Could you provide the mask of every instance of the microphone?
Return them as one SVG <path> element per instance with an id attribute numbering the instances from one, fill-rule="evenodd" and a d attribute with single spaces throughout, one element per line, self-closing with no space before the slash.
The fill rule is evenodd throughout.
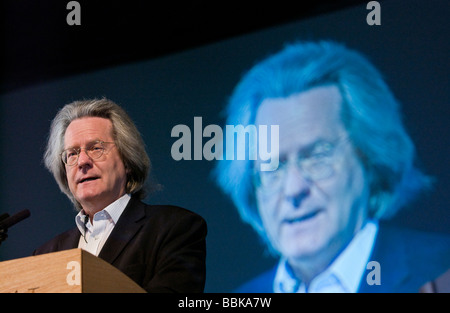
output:
<path id="1" fill-rule="evenodd" d="M 8 228 L 16 224 L 21 221 L 30 216 L 30 211 L 28 210 L 24 210 L 19 212 L 12 216 L 8 216 L 10 215 L 6 213 L 0 215 L 0 244 L 8 237 L 7 232 Z"/>
<path id="2" fill-rule="evenodd" d="M 8 231 L 6 230 L 0 229 L 0 244 L 8 237 L 6 233 Z M 9 214 L 5 213 L 0 215 L 0 222 L 8 218 L 9 216 Z"/>
<path id="3" fill-rule="evenodd" d="M 0 217 L 0 231 L 6 231 L 7 229 L 30 216 L 30 211 L 28 210 L 23 210 L 11 216 L 7 214 L 2 214 Z"/>
<path id="4" fill-rule="evenodd" d="M 4 213 L 0 215 L 0 223 L 3 219 L 4 220 L 9 217 L 9 214 L 8 213 Z"/>

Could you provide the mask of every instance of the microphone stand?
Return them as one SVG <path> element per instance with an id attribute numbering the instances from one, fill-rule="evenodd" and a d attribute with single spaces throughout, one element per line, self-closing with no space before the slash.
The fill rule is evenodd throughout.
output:
<path id="1" fill-rule="evenodd" d="M 26 218 L 30 216 L 30 214 L 29 210 L 23 210 L 10 217 L 9 214 L 5 213 L 0 215 L 0 245 L 7 237 L 7 232 L 8 228 L 16 224 Z"/>
<path id="2" fill-rule="evenodd" d="M 7 232 L 7 228 L 0 227 L 0 245 L 8 237 Z M 9 216 L 9 214 L 5 213 L 1 215 L 0 216 L 0 226 L 2 221 L 7 219 Z"/>
<path id="3" fill-rule="evenodd" d="M 2 229 L 0 231 L 0 246 L 2 242 L 8 237 L 7 232 L 7 228 L 6 230 Z"/>

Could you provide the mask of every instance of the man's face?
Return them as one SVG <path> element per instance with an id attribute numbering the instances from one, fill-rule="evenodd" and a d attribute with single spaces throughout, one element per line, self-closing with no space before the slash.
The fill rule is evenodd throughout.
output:
<path id="1" fill-rule="evenodd" d="M 256 188 L 256 195 L 259 212 L 270 241 L 276 250 L 291 260 L 329 263 L 346 245 L 360 228 L 366 217 L 366 208 L 368 193 L 364 169 L 352 146 L 340 117 L 342 99 L 338 88 L 334 86 L 321 86 L 284 98 L 270 98 L 263 101 L 257 113 L 256 125 L 279 125 L 280 137 L 279 145 L 280 163 L 287 162 L 282 170 L 281 183 L 275 188 L 260 186 Z M 331 166 L 328 175 L 312 174 L 307 173 L 293 160 L 306 159 L 305 164 L 321 154 L 325 148 L 332 147 Z M 314 175 L 320 178 L 314 180 Z"/>
<path id="2" fill-rule="evenodd" d="M 120 197 L 125 194 L 126 176 L 126 172 L 124 164 L 119 155 L 117 148 L 114 144 L 104 144 L 105 151 L 101 157 L 97 159 L 93 159 L 88 156 L 84 148 L 88 147 L 97 141 L 114 142 L 113 137 L 112 124 L 109 119 L 94 117 L 86 117 L 72 121 L 67 128 L 65 133 L 64 142 L 65 149 L 70 148 L 82 148 L 77 163 L 72 166 L 66 165 L 66 169 L 68 184 L 71 192 L 75 198 L 89 215 L 94 214 L 116 200 Z"/>

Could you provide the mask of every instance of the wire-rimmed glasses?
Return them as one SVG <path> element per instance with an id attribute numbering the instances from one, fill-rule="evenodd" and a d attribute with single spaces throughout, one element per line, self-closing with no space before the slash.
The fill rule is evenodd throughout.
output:
<path id="1" fill-rule="evenodd" d="M 312 152 L 306 156 L 298 155 L 285 161 L 280 161 L 278 168 L 272 171 L 259 171 L 256 166 L 253 173 L 253 180 L 255 187 L 275 191 L 280 190 L 286 177 L 288 166 L 295 165 L 299 169 L 305 178 L 311 181 L 318 181 L 329 178 L 335 174 L 336 170 L 336 150 L 342 143 L 347 142 L 348 137 L 342 136 L 332 142 L 321 142 L 315 145 L 311 150 Z"/>
<path id="2" fill-rule="evenodd" d="M 77 164 L 81 151 L 84 150 L 88 156 L 92 159 L 97 159 L 101 157 L 104 153 L 106 149 L 104 145 L 107 144 L 114 144 L 114 142 L 94 141 L 84 148 L 71 148 L 64 150 L 61 154 L 61 158 L 64 163 L 69 166 L 73 166 L 73 165 Z"/>

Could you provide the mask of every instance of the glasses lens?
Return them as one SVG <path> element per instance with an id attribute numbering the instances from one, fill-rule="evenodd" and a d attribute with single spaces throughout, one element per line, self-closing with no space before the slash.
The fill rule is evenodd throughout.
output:
<path id="1" fill-rule="evenodd" d="M 75 165 L 78 161 L 79 155 L 83 149 L 78 149 L 72 148 L 74 149 L 68 149 L 64 151 L 61 155 L 62 161 L 66 164 L 70 166 Z M 86 153 L 89 157 L 93 159 L 97 159 L 101 157 L 103 154 L 105 150 L 103 146 L 102 142 L 97 142 L 91 146 L 84 149 Z"/>
<path id="2" fill-rule="evenodd" d="M 69 150 L 65 150 L 62 154 L 62 159 L 65 164 L 70 165 L 74 165 L 77 161 L 78 157 L 78 153 L 76 149 L 67 149 Z"/>
<path id="3" fill-rule="evenodd" d="M 279 167 L 279 168 L 273 171 L 255 171 L 254 178 L 254 182 L 255 186 L 264 188 L 277 189 L 281 184 L 283 180 L 284 176 L 284 167 Z"/>
<path id="4" fill-rule="evenodd" d="M 335 174 L 337 163 L 336 148 L 338 143 L 346 142 L 346 138 L 341 138 L 336 140 L 336 144 L 328 143 L 323 143 L 316 146 L 313 150 L 312 155 L 305 157 L 297 156 L 295 163 L 296 167 L 301 170 L 303 177 L 309 180 L 317 181 L 329 178 Z M 275 191 L 282 187 L 289 166 L 288 162 L 280 163 L 278 169 L 271 171 L 255 171 L 255 177 L 254 182 L 255 186 Z"/>
<path id="5" fill-rule="evenodd" d="M 104 151 L 104 148 L 101 142 L 99 142 L 95 144 L 87 149 L 86 150 L 86 151 L 91 158 L 96 159 L 101 157 Z"/>
<path id="6" fill-rule="evenodd" d="M 321 160 L 320 162 L 316 162 L 308 164 L 304 166 L 304 170 L 308 176 L 309 177 L 313 180 L 316 181 L 328 178 L 334 174 L 334 169 L 332 164 L 328 163 L 330 161 L 328 160 Z"/>

